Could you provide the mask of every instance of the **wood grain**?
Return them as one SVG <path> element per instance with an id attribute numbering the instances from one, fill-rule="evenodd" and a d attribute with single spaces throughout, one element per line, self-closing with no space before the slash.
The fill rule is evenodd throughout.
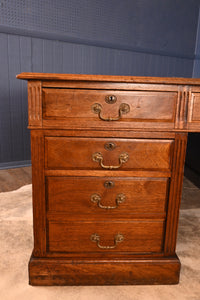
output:
<path id="1" fill-rule="evenodd" d="M 175 252 L 176 243 L 178 226 L 179 211 L 182 191 L 183 178 L 184 172 L 184 164 L 186 152 L 187 140 L 187 134 L 177 134 L 175 142 L 174 156 L 173 167 L 170 190 L 168 206 L 168 211 L 166 228 L 165 247 L 165 251 L 166 255 L 173 255 Z"/>
<path id="2" fill-rule="evenodd" d="M 18 80 L 19 79 L 34 80 L 70 80 L 81 81 L 79 80 L 88 81 L 98 81 L 119 82 L 127 82 L 148 83 L 173 84 L 173 85 L 182 84 L 200 85 L 200 79 L 193 78 L 189 78 L 163 77 L 146 77 L 126 76 L 122 76 L 100 75 L 96 75 L 74 74 L 68 74 L 36 73 L 30 73 L 26 72 L 17 75 Z"/>
<path id="3" fill-rule="evenodd" d="M 74 89 L 43 89 L 43 119 L 64 119 L 68 120 L 78 118 L 81 124 L 83 118 L 89 123 L 92 120 L 97 122 L 97 126 L 102 123 L 97 114 L 92 111 L 92 107 L 96 102 L 102 106 L 102 115 L 104 118 L 113 117 L 118 117 L 118 111 L 121 104 L 124 103 L 129 104 L 130 110 L 127 114 L 123 114 L 122 118 L 118 121 L 136 121 L 169 122 L 174 122 L 176 101 L 177 93 L 161 92 L 145 92 L 119 91 L 111 90 L 107 91 L 101 90 L 95 90 L 87 91 L 83 89 L 78 90 Z M 114 95 L 117 99 L 115 103 L 111 104 L 106 103 L 105 98 L 110 95 Z"/>
<path id="4" fill-rule="evenodd" d="M 50 259 L 32 258 L 30 259 L 29 268 L 30 279 L 29 283 L 32 285 L 110 285 L 155 284 L 176 284 L 179 282 L 180 264 L 178 259 L 175 255 L 174 257 L 153 259 L 132 259 L 128 260 L 124 259 L 108 260 L 104 259 L 98 260 L 78 260 Z"/>
<path id="5" fill-rule="evenodd" d="M 29 126 L 42 126 L 42 97 L 41 92 L 42 94 L 41 86 L 41 82 L 36 80 L 34 81 L 28 82 L 28 103 L 29 121 Z"/>
<path id="6" fill-rule="evenodd" d="M 41 257 L 45 256 L 46 248 L 46 218 L 45 195 L 45 188 L 44 165 L 44 142 L 43 131 L 31 131 L 31 143 L 32 165 L 32 191 L 33 213 L 33 219 L 34 241 L 34 248 L 33 253 L 35 257 Z"/>
<path id="7" fill-rule="evenodd" d="M 168 189 L 168 178 L 138 178 L 100 177 L 48 177 L 46 180 L 47 208 L 49 211 L 62 212 L 69 215 L 82 215 L 87 214 L 97 219 L 100 216 L 107 218 L 116 217 L 116 215 L 123 217 L 127 217 L 127 215 L 134 215 L 140 213 L 163 213 L 166 209 L 166 203 L 168 195 L 167 193 Z M 91 195 L 98 194 L 101 198 L 100 205 L 105 206 L 116 207 L 116 200 L 117 196 L 123 194 L 125 198 L 124 202 L 120 203 L 117 208 L 109 209 L 101 208 L 96 203 L 91 200 Z M 105 184 L 110 182 L 114 185 L 110 188 L 105 187 Z"/>
<path id="8" fill-rule="evenodd" d="M 65 137 L 63 136 L 70 137 L 90 137 L 92 133 L 92 137 L 102 137 L 100 138 L 107 137 L 114 137 L 121 138 L 119 137 L 126 138 L 132 138 L 159 139 L 174 139 L 175 137 L 175 133 L 173 132 L 159 132 L 161 131 L 155 132 L 142 131 L 128 130 L 123 130 L 119 131 L 113 130 L 114 131 L 108 130 L 102 130 L 102 129 L 90 131 L 91 130 L 86 130 L 82 129 L 76 130 L 71 129 L 69 130 L 63 130 L 61 131 L 54 128 L 53 132 L 53 136 L 60 136 Z M 52 136 L 52 132 L 51 128 L 50 130 L 45 128 L 43 131 L 45 136 Z"/>
<path id="9" fill-rule="evenodd" d="M 178 99 L 177 106 L 176 119 L 176 123 L 175 127 L 179 129 L 185 129 L 187 126 L 187 117 L 188 109 L 189 103 L 188 105 L 189 97 L 189 87 L 187 86 L 179 86 Z"/>
<path id="10" fill-rule="evenodd" d="M 33 174 L 34 250 L 29 265 L 29 277 L 31 285 L 92 285 L 115 284 L 174 284 L 179 282 L 180 263 L 175 253 L 185 154 L 187 141 L 187 131 L 200 131 L 200 79 L 147 77 L 32 73 L 22 73 L 16 77 L 29 80 L 29 127 L 31 131 Z M 121 103 L 129 104 L 130 110 L 127 114 L 122 114 L 121 119 L 116 121 L 106 121 L 99 118 L 116 117 Z M 127 153 L 128 160 L 120 165 L 119 169 L 105 169 L 105 166 L 118 166 L 120 162 L 119 158 L 122 153 Z M 118 194 L 125 194 L 125 199 L 115 208 L 109 209 L 104 207 L 115 205 Z M 91 110 L 94 102 L 102 105 L 102 115 L 96 114 Z M 113 104 L 109 104 L 105 101 L 107 95 L 115 95 L 118 100 Z M 94 161 L 93 156 L 97 152 L 101 154 L 102 162 Z M 96 193 L 100 199 L 101 207 L 90 196 Z M 115 240 L 119 234 L 124 236 L 120 242 Z M 94 234 L 98 235 L 98 240 L 91 240 Z M 113 184 L 105 185 L 105 181 Z"/>
<path id="11" fill-rule="evenodd" d="M 191 100 L 191 105 L 189 117 L 189 122 L 200 122 L 200 92 L 198 93 L 192 93 L 191 96 L 190 102 Z"/>
<path id="12" fill-rule="evenodd" d="M 169 171 L 171 168 L 171 156 L 173 148 L 173 140 L 139 139 L 131 139 L 95 138 L 78 138 L 56 137 L 45 137 L 45 167 L 48 169 L 69 169 L 100 170 L 104 170 L 98 162 L 93 161 L 92 157 L 94 153 L 101 153 L 103 157 L 103 163 L 107 166 L 119 166 L 119 158 L 122 153 L 127 153 L 129 157 L 128 161 L 122 164 L 119 170 L 143 169 L 144 170 L 160 170 Z M 105 149 L 105 143 L 113 143 L 117 146 L 112 152 Z"/>
<path id="13" fill-rule="evenodd" d="M 137 253 L 158 252 L 162 252 L 163 246 L 164 220 L 146 220 L 116 221 L 103 221 L 99 222 L 95 221 L 83 221 L 77 220 L 74 222 L 65 222 L 56 220 L 56 213 L 54 218 L 48 222 L 48 251 L 53 252 L 102 252 L 106 254 L 106 252 L 127 252 Z M 97 243 L 90 240 L 92 234 L 98 234 L 100 237 L 100 244 L 103 246 L 114 246 L 114 239 L 117 234 L 122 234 L 124 238 L 123 242 L 118 243 L 114 249 L 100 249 L 97 245 Z"/>

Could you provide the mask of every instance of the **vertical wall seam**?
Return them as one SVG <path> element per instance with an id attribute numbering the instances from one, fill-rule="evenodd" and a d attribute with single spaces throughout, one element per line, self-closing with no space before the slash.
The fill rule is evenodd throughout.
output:
<path id="1" fill-rule="evenodd" d="M 196 37 L 195 45 L 194 54 L 193 64 L 192 73 L 192 77 L 199 77 L 195 75 L 196 69 L 195 71 L 196 67 L 196 64 L 199 59 L 200 58 L 196 58 L 197 55 L 198 57 L 200 53 L 198 53 L 200 49 L 197 48 L 200 48 L 198 45 L 200 42 L 200 6 L 199 9 L 198 20 L 197 24 Z"/>
<path id="2" fill-rule="evenodd" d="M 11 98 L 10 87 L 11 89 L 10 82 L 10 67 L 9 54 L 8 56 L 9 52 L 9 34 L 7 34 L 7 51 L 8 61 L 7 59 L 8 63 L 8 87 L 9 103 L 9 118 L 10 122 L 9 120 L 10 126 L 10 137 L 8 137 L 12 140 L 13 139 L 12 128 L 12 122 L 11 105 Z M 14 161 L 13 148 L 12 142 L 10 143 L 11 153 L 11 161 Z"/>
<path id="3" fill-rule="evenodd" d="M 19 62 L 20 74 L 22 71 L 22 48 L 21 41 L 22 37 L 20 35 L 19 40 Z M 23 82 L 21 82 L 20 85 L 20 102 L 21 106 L 22 118 L 24 122 L 24 111 L 22 103 L 22 88 Z M 23 158 L 25 158 L 25 148 L 24 133 L 24 129 L 22 125 L 21 128 L 21 129 L 23 141 Z"/>

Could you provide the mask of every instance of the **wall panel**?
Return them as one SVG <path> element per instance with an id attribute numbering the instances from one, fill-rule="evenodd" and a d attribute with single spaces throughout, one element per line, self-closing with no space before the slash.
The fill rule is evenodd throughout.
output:
<path id="1" fill-rule="evenodd" d="M 0 76 L 0 107 L 0 139 L 1 143 L 0 150 L 0 167 L 11 166 L 17 165 L 21 162 L 30 160 L 30 142 L 29 133 L 27 129 L 27 95 L 26 82 L 22 81 L 16 79 L 16 74 L 23 72 L 43 72 L 99 74 L 126 75 L 169 76 L 191 77 L 193 65 L 193 60 L 166 56 L 115 49 L 70 43 L 8 34 L 0 33 L 0 57 L 1 61 Z"/>

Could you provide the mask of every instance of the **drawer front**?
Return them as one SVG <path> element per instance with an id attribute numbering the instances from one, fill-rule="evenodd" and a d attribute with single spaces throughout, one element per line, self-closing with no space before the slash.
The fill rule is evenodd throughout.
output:
<path id="1" fill-rule="evenodd" d="M 166 205 L 168 189 L 168 178 L 127 178 L 89 177 L 47 177 L 47 206 L 49 211 L 62 212 L 69 215 L 73 214 L 78 215 L 88 214 L 97 218 L 102 215 L 106 217 L 118 214 L 122 217 L 127 217 L 127 215 L 139 213 L 163 213 L 166 209 Z"/>
<path id="2" fill-rule="evenodd" d="M 173 140 L 133 139 L 94 138 L 78 138 L 56 137 L 45 137 L 45 167 L 49 169 L 70 169 L 99 170 L 133 170 L 131 169 L 160 170 L 169 171 L 171 168 L 171 161 Z"/>
<path id="3" fill-rule="evenodd" d="M 189 121 L 192 122 L 196 122 L 200 123 L 200 92 L 198 93 L 192 93 L 190 101 L 190 106 L 189 117 Z"/>
<path id="4" fill-rule="evenodd" d="M 198 87 L 198 92 L 192 92 L 189 98 L 188 110 L 187 123 L 187 129 L 188 129 L 195 132 L 200 132 L 200 91 Z"/>
<path id="5" fill-rule="evenodd" d="M 164 227 L 164 221 L 160 220 L 151 221 L 150 219 L 145 221 L 115 222 L 82 222 L 70 223 L 54 221 L 49 221 L 48 232 L 48 251 L 51 252 L 106 252 L 121 252 L 125 251 L 141 253 L 156 252 L 162 252 L 163 247 Z"/>
<path id="6" fill-rule="evenodd" d="M 43 120 L 64 120 L 75 125 L 91 126 L 91 122 L 97 125 L 93 126 L 102 126 L 103 123 L 110 127 L 112 123 L 129 122 L 135 122 L 174 123 L 177 97 L 177 93 L 175 92 L 147 91 L 127 91 L 105 90 L 93 90 L 63 89 L 43 88 Z M 155 123 L 154 126 L 158 126 Z"/>

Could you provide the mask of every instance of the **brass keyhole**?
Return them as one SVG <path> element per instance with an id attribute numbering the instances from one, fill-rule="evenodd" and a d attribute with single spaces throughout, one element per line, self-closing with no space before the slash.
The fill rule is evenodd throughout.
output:
<path id="1" fill-rule="evenodd" d="M 112 143 L 113 142 L 109 142 L 105 144 L 104 147 L 105 149 L 110 151 L 115 149 L 116 148 L 116 144 Z"/>
<path id="2" fill-rule="evenodd" d="M 105 189 L 106 188 L 111 188 L 115 186 L 113 185 L 115 185 L 113 181 L 106 181 L 104 184 Z"/>
<path id="3" fill-rule="evenodd" d="M 117 101 L 117 97 L 114 95 L 107 95 L 105 98 L 106 103 L 111 104 L 115 103 Z"/>

